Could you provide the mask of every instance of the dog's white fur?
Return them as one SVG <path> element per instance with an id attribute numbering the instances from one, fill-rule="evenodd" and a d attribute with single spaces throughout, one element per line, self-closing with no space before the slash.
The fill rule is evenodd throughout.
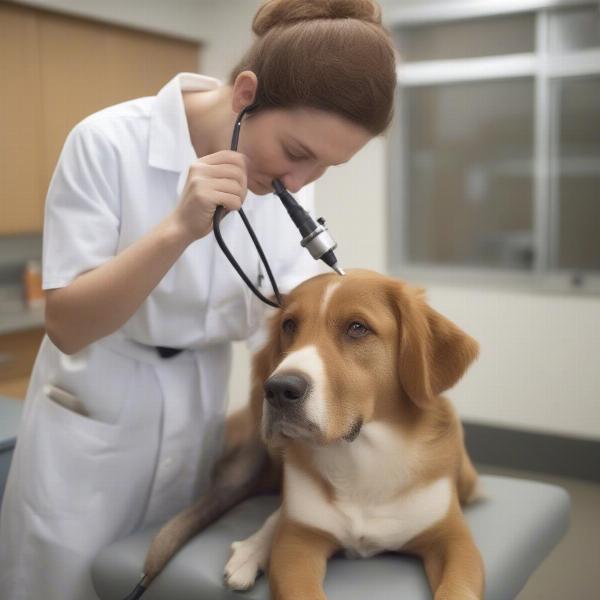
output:
<path id="1" fill-rule="evenodd" d="M 406 542 L 445 517 L 451 502 L 451 481 L 447 478 L 442 478 L 404 494 L 398 494 L 413 483 L 411 464 L 418 463 L 418 450 L 383 423 L 372 422 L 366 425 L 352 445 L 342 441 L 326 446 L 315 448 L 314 456 L 319 470 L 336 488 L 338 496 L 333 504 L 325 497 L 321 489 L 306 473 L 290 464 L 285 464 L 284 487 L 286 516 L 295 521 L 330 533 L 342 542 L 348 556 L 367 557 L 403 546 Z M 269 554 L 275 522 L 279 515 L 277 510 L 258 532 L 246 540 L 232 544 L 232 556 L 225 569 L 227 584 L 237 590 L 248 589 L 248 579 L 265 569 L 265 561 Z"/>

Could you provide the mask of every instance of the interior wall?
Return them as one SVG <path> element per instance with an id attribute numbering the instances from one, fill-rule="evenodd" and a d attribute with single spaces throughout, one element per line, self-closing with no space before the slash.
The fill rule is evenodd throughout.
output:
<path id="1" fill-rule="evenodd" d="M 12 0 L 15 2 L 53 11 L 62 12 L 75 16 L 86 17 L 154 32 L 184 37 L 193 40 L 202 40 L 208 37 L 213 28 L 212 12 L 210 8 L 212 0 L 201 1 L 181 0 L 128 0 L 124 2 L 120 0 Z"/>
<path id="2" fill-rule="evenodd" d="M 470 421 L 596 439 L 600 439 L 600 370 L 597 365 L 600 354 L 600 298 L 559 295 L 472 286 L 442 284 L 434 281 L 427 284 L 431 304 L 479 340 L 482 347 L 481 357 L 465 378 L 450 394 L 463 418 Z M 156 31 L 160 30 L 204 41 L 203 61 L 205 73 L 224 79 L 251 41 L 250 24 L 259 0 L 238 0 L 195 2 L 131 0 L 127 2 L 87 0 L 47 0 L 27 3 L 83 14 Z M 339 245 L 339 256 L 345 267 L 360 266 L 386 272 L 387 214 L 385 140 L 380 138 L 371 142 L 347 165 L 329 170 L 317 184 L 317 212 L 325 217 Z M 232 408 L 239 406 L 247 399 L 249 356 L 243 344 L 236 344 L 230 388 Z M 388 0 L 384 4 L 384 14 L 398 3 Z"/>
<path id="3" fill-rule="evenodd" d="M 463 419 L 473 422 L 600 440 L 600 370 L 597 366 L 600 353 L 600 298 L 551 294 L 519 289 L 442 284 L 434 280 L 425 283 L 432 306 L 453 320 L 481 343 L 481 356 L 462 381 L 449 394 Z M 339 257 L 345 266 L 370 268 L 387 272 L 387 194 L 385 154 L 386 142 L 383 137 L 372 141 L 345 166 L 330 169 L 316 185 L 317 212 L 325 218 L 338 244 Z M 232 407 L 241 406 L 247 399 L 249 359 L 244 344 L 236 344 L 234 369 L 230 385 Z M 223 7 L 222 17 L 232 32 L 237 27 L 236 39 L 244 39 L 254 8 L 260 3 L 253 0 L 236 2 L 244 6 L 245 16 L 235 20 Z M 228 44 L 217 36 L 206 50 L 216 71 L 225 69 L 225 61 L 219 61 Z M 384 14 L 398 3 L 389 0 L 383 4 Z M 235 52 L 227 55 L 232 67 Z"/>

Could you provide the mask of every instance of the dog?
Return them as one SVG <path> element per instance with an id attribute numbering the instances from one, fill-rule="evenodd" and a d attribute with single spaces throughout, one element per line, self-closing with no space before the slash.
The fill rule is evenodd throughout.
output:
<path id="1" fill-rule="evenodd" d="M 478 355 L 478 343 L 426 303 L 423 291 L 393 278 L 365 270 L 351 270 L 345 277 L 326 273 L 305 281 L 283 298 L 283 305 L 270 319 L 266 344 L 253 358 L 250 403 L 229 417 L 226 423 L 224 453 L 214 470 L 212 488 L 192 506 L 170 520 L 155 537 L 146 558 L 141 588 L 147 587 L 177 550 L 197 532 L 243 500 L 255 494 L 281 492 L 281 506 L 251 538 L 232 544 L 232 554 L 225 568 L 225 583 L 237 591 L 251 587 L 259 573 L 267 570 L 272 597 L 277 600 L 326 600 L 322 585 L 328 558 L 342 550 L 352 556 L 368 557 L 384 551 L 396 551 L 421 556 L 435 600 L 467 600 L 484 598 L 484 566 L 460 507 L 479 497 L 478 476 L 465 450 L 463 428 L 449 400 L 440 395 L 455 384 Z"/>

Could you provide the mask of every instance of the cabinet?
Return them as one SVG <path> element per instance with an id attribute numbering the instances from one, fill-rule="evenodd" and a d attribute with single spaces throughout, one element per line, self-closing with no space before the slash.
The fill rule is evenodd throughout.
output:
<path id="1" fill-rule="evenodd" d="M 11 233 L 40 230 L 42 226 L 43 196 L 41 178 L 42 147 L 40 73 L 37 19 L 35 13 L 3 2 L 0 7 L 0 233 Z"/>
<path id="2" fill-rule="evenodd" d="M 30 374 L 45 331 L 42 327 L 0 335 L 0 396 L 24 399 L 26 394 Z"/>
<path id="3" fill-rule="evenodd" d="M 40 232 L 42 228 L 44 197 L 66 136 L 72 127 L 84 117 L 106 106 L 137 97 L 155 95 L 162 86 L 179 71 L 199 71 L 200 44 L 192 42 L 0 2 L 0 132 L 0 219 L 0 234 Z"/>

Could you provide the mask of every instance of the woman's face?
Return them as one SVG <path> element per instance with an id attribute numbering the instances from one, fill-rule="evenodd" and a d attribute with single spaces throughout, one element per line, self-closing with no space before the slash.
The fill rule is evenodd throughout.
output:
<path id="1" fill-rule="evenodd" d="M 373 137 L 367 130 L 335 114 L 313 108 L 297 108 L 293 109 L 270 109 L 246 115 L 242 122 L 238 150 L 247 157 L 248 188 L 257 195 L 273 192 L 272 180 L 278 178 L 290 192 L 295 193 L 307 184 L 319 178 L 329 166 L 345 163 Z"/>

